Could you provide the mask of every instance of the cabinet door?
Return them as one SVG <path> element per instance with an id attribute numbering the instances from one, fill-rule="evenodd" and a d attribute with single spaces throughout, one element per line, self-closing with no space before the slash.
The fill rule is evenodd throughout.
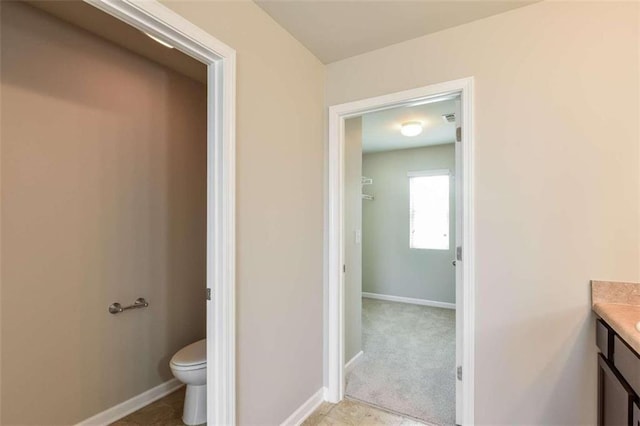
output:
<path id="1" fill-rule="evenodd" d="M 596 344 L 598 348 L 605 358 L 610 361 L 612 359 L 613 351 L 613 342 L 614 334 L 612 330 L 602 320 L 598 319 L 596 322 Z"/>
<path id="2" fill-rule="evenodd" d="M 632 410 L 633 412 L 632 414 L 633 418 L 632 422 L 632 426 L 640 426 L 640 406 L 635 402 L 634 401 Z"/>
<path id="3" fill-rule="evenodd" d="M 630 426 L 632 421 L 633 399 L 633 392 L 629 386 L 625 383 L 611 367 L 608 361 L 600 354 L 598 356 L 598 426 Z"/>
<path id="4" fill-rule="evenodd" d="M 636 393 L 640 393 L 640 359 L 634 350 L 629 347 L 617 334 L 614 338 L 613 353 L 613 360 L 608 357 L 608 361 L 612 362 L 614 367 L 631 387 Z"/>

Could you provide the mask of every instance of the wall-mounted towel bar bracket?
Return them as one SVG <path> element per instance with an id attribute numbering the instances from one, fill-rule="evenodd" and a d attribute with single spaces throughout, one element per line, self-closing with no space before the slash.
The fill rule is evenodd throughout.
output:
<path id="1" fill-rule="evenodd" d="M 135 300 L 133 305 L 123 307 L 120 303 L 116 302 L 110 305 L 108 309 L 110 314 L 117 314 L 125 311 L 126 310 L 148 307 L 149 303 L 143 298 L 139 298 Z"/>

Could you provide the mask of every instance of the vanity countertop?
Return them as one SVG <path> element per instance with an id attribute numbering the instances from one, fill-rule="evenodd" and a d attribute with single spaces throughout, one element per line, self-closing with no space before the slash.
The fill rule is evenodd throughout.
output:
<path id="1" fill-rule="evenodd" d="M 616 333 L 622 337 L 628 345 L 632 347 L 636 352 L 640 353 L 640 332 L 636 330 L 636 324 L 640 319 L 640 306 L 614 303 L 597 303 L 592 306 L 594 312 L 605 321 L 608 325 L 612 327 Z"/>
<path id="2" fill-rule="evenodd" d="M 602 281 L 592 281 L 592 310 L 619 334 L 636 352 L 640 353 L 640 331 L 636 330 L 636 325 L 640 320 L 640 283 L 626 283 Z"/>

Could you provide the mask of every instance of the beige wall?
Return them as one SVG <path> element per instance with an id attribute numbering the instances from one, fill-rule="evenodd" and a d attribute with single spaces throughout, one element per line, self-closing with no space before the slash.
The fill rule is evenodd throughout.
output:
<path id="1" fill-rule="evenodd" d="M 323 234 L 323 114 L 325 67 L 298 42 L 251 1 L 218 2 L 170 1 L 165 4 L 237 51 L 237 279 L 238 360 L 237 387 L 238 420 L 240 424 L 279 424 L 322 386 Z"/>
<path id="2" fill-rule="evenodd" d="M 406 173 L 413 171 L 448 169 L 455 175 L 455 146 L 451 143 L 442 145 L 364 154 L 362 162 L 363 174 L 373 179 L 373 184 L 366 187 L 367 191 L 375 196 L 375 201 L 363 201 L 362 214 L 363 242 L 362 247 L 362 291 L 372 293 L 414 298 L 450 303 L 455 303 L 455 270 L 451 262 L 455 259 L 455 189 L 454 180 L 450 181 L 449 220 L 449 250 L 435 250 L 413 249 L 409 248 L 409 179 Z"/>
<path id="3" fill-rule="evenodd" d="M 183 346 L 205 336 L 205 281 L 206 177 L 206 87 L 27 6 L 2 2 L 1 134 L 2 224 L 2 420 L 3 425 L 35 425 L 74 424 L 172 378 L 168 363 L 171 356 Z M 106 311 L 111 302 L 131 303 L 138 297 L 148 298 L 149 308 L 113 316 Z"/>
<path id="4" fill-rule="evenodd" d="M 345 278 L 345 363 L 350 360 L 362 350 L 361 312 L 362 308 L 362 243 L 356 241 L 356 232 L 362 233 L 362 208 L 363 202 L 361 197 L 362 191 L 361 179 L 362 175 L 362 117 L 356 117 L 345 121 L 345 233 L 344 237 L 345 245 L 345 263 L 346 267 Z"/>
<path id="5" fill-rule="evenodd" d="M 595 424 L 596 362 L 589 285 L 589 279 L 639 280 L 639 205 L 638 3 L 629 2 L 543 2 L 328 65 L 327 105 L 331 105 L 468 76 L 475 76 L 475 150 L 476 287 L 475 408 L 477 424 Z"/>

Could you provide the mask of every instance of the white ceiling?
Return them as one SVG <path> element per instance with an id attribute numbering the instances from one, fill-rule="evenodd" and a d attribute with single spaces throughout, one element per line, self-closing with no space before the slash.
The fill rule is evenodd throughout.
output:
<path id="1" fill-rule="evenodd" d="M 296 0 L 292 1 L 272 0 L 253 0 L 266 12 L 305 46 L 325 64 L 435 32 L 501 13 L 533 3 L 540 0 L 418 0 L 384 0 L 380 1 L 364 0 Z"/>
<path id="2" fill-rule="evenodd" d="M 366 114 L 362 116 L 362 136 L 363 152 L 367 153 L 453 143 L 455 139 L 455 123 L 447 123 L 442 119 L 442 115 L 454 113 L 455 105 L 453 100 L 449 100 L 412 107 L 400 107 Z M 412 137 L 403 136 L 400 132 L 400 124 L 407 121 L 419 121 L 423 123 L 423 131 L 420 135 Z"/>

